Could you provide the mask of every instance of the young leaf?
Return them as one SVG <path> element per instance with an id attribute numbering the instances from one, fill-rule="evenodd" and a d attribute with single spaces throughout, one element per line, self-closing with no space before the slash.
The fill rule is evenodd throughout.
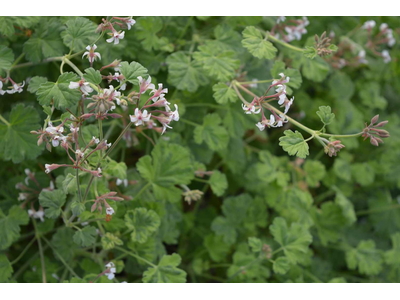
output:
<path id="1" fill-rule="evenodd" d="M 61 35 L 63 39 L 64 44 L 69 48 L 73 48 L 74 51 L 82 51 L 90 43 L 90 39 L 95 35 L 96 27 L 94 23 L 87 19 L 82 17 L 77 17 L 66 22 L 67 30 L 63 31 Z"/>
<path id="2" fill-rule="evenodd" d="M 7 248 L 15 241 L 20 237 L 20 225 L 26 225 L 29 221 L 29 217 L 26 211 L 22 209 L 18 206 L 12 206 L 9 211 L 7 217 L 0 208 L 0 250 L 3 250 Z"/>
<path id="3" fill-rule="evenodd" d="M 125 215 L 125 223 L 127 227 L 133 231 L 131 235 L 132 241 L 137 242 L 141 244 L 145 243 L 150 236 L 157 230 L 160 225 L 160 219 L 158 215 L 155 211 L 151 210 L 147 210 L 146 208 L 137 208 L 134 210 L 129 210 Z"/>
<path id="4" fill-rule="evenodd" d="M 119 67 L 121 71 L 121 74 L 124 75 L 126 81 L 130 82 L 133 84 L 137 85 L 138 81 L 137 77 L 141 76 L 143 77 L 147 77 L 148 72 L 149 71 L 140 64 L 134 61 L 129 64 L 129 63 L 124 61 L 120 63 L 121 66 Z"/>
<path id="5" fill-rule="evenodd" d="M 234 89 L 230 86 L 229 86 L 224 83 L 218 83 L 213 86 L 213 90 L 214 92 L 213 96 L 217 103 L 221 104 L 225 104 L 229 102 L 233 102 L 233 103 L 237 101 L 238 97 Z"/>
<path id="6" fill-rule="evenodd" d="M 107 232 L 101 239 L 101 241 L 102 245 L 105 250 L 110 250 L 114 248 L 115 246 L 119 246 L 123 245 L 123 242 L 116 236 L 109 232 Z"/>
<path id="7" fill-rule="evenodd" d="M 56 82 L 46 82 L 40 85 L 40 86 L 36 93 L 38 97 L 38 100 L 41 105 L 50 105 L 52 101 L 57 109 L 64 109 L 74 105 L 79 101 L 81 97 L 81 93 L 79 89 L 70 89 L 69 86 L 70 82 L 75 82 L 79 81 L 79 77 L 75 74 L 70 72 L 66 72 L 60 76 Z"/>
<path id="8" fill-rule="evenodd" d="M 92 226 L 85 226 L 85 227 L 80 230 L 81 231 L 76 231 L 73 237 L 74 242 L 82 247 L 88 247 L 94 244 L 96 240 L 96 234 L 97 236 L 96 228 Z"/>
<path id="9" fill-rule="evenodd" d="M 92 68 L 87 68 L 86 70 L 85 68 L 85 73 L 87 73 L 83 75 L 83 76 L 86 81 L 92 83 L 96 85 L 98 85 L 101 83 L 102 79 L 100 71 L 96 70 Z"/>
<path id="10" fill-rule="evenodd" d="M 281 217 L 276 217 L 270 227 L 270 231 L 274 238 L 279 244 L 282 247 L 285 254 L 291 263 L 296 263 L 301 261 L 304 254 L 308 251 L 308 247 L 312 241 L 312 237 L 308 230 L 300 224 L 296 223 L 292 223 L 290 229 L 288 226 L 286 220 Z"/>
<path id="11" fill-rule="evenodd" d="M 220 116 L 215 113 L 204 116 L 204 120 L 203 125 L 195 128 L 194 135 L 194 139 L 197 144 L 201 144 L 203 141 L 207 144 L 210 149 L 215 151 L 224 149 L 227 145 L 229 141 L 229 135 L 224 127 L 220 126 L 221 120 Z"/>
<path id="12" fill-rule="evenodd" d="M 287 257 L 283 256 L 281 256 L 274 261 L 273 266 L 273 271 L 278 274 L 284 275 L 285 274 L 289 271 L 290 267 L 290 261 Z"/>
<path id="13" fill-rule="evenodd" d="M 158 265 L 150 268 L 146 270 L 143 274 L 143 282 L 148 283 L 186 283 L 186 272 L 176 267 L 182 262 L 181 261 L 181 257 L 175 253 L 171 255 L 164 255 L 161 259 Z"/>
<path id="14" fill-rule="evenodd" d="M 64 204 L 65 204 L 66 198 L 66 194 L 61 190 L 47 191 L 49 190 L 42 190 L 42 191 L 39 195 L 39 204 L 45 208 L 45 216 L 49 218 L 57 218 L 61 213 L 61 209 Z"/>
<path id="15" fill-rule="evenodd" d="M 312 46 L 306 46 L 304 51 L 303 54 L 304 56 L 308 58 L 313 59 L 318 55 L 318 52 L 316 48 Z"/>
<path id="16" fill-rule="evenodd" d="M 273 45 L 273 44 L 264 38 L 259 30 L 253 26 L 247 26 L 243 32 L 243 36 L 242 45 L 254 56 L 260 59 L 273 59 L 276 55 L 277 49 Z"/>
<path id="17" fill-rule="evenodd" d="M 240 61 L 235 58 L 235 53 L 231 51 L 221 51 L 210 43 L 206 43 L 205 45 L 199 46 L 199 50 L 193 54 L 194 59 L 206 70 L 210 77 L 220 81 L 227 81 L 231 79 L 235 76 L 235 70 L 240 66 Z"/>
<path id="18" fill-rule="evenodd" d="M 380 273 L 382 269 L 383 259 L 382 251 L 375 248 L 375 242 L 372 240 L 364 240 L 359 243 L 357 247 L 347 251 L 346 254 L 346 258 L 347 266 L 352 270 L 358 269 L 361 274 L 370 275 L 376 275 Z"/>
<path id="19" fill-rule="evenodd" d="M 168 66 L 168 81 L 179 90 L 186 90 L 193 93 L 197 90 L 199 86 L 203 85 L 207 85 L 209 82 L 208 77 L 204 73 L 202 66 L 199 62 L 191 60 L 190 56 L 188 56 L 183 52 L 176 52 L 167 57 L 166 62 Z"/>
<path id="20" fill-rule="evenodd" d="M 3 45 L 0 45 L 0 71 L 5 70 L 7 70 L 6 71 L 10 69 L 14 60 L 14 55 L 11 49 Z"/>
<path id="21" fill-rule="evenodd" d="M 317 114 L 320 118 L 322 122 L 325 126 L 330 124 L 333 120 L 335 118 L 335 114 L 331 112 L 331 107 L 329 106 L 320 106 L 319 109 L 320 110 L 316 112 Z"/>
<path id="22" fill-rule="evenodd" d="M 29 133 L 31 130 L 40 128 L 39 121 L 40 119 L 38 114 L 32 106 L 26 107 L 22 104 L 17 104 L 12 110 L 9 117 L 8 124 L 5 124 L 0 120 L 0 152 L 3 160 L 11 160 L 15 163 L 19 163 L 25 159 L 31 160 L 36 158 L 41 153 L 42 149 L 37 146 L 37 137 Z"/>
<path id="23" fill-rule="evenodd" d="M 228 187 L 228 183 L 226 177 L 226 175 L 217 170 L 214 170 L 209 180 L 210 185 L 213 192 L 216 196 L 222 196 L 227 188 Z"/>
<path id="24" fill-rule="evenodd" d="M 284 132 L 285 136 L 280 137 L 279 140 L 280 141 L 279 145 L 282 146 L 284 151 L 288 152 L 288 154 L 292 156 L 295 155 L 300 158 L 301 158 L 305 159 L 308 154 L 309 156 L 309 150 L 308 152 L 309 147 L 307 143 L 304 139 L 301 133 L 297 131 L 294 132 L 290 130 L 285 130 Z"/>

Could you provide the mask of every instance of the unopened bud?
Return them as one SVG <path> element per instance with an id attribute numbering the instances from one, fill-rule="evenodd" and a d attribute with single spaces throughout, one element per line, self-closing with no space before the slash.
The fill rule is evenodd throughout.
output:
<path id="1" fill-rule="evenodd" d="M 379 118 L 379 114 L 375 116 L 371 119 L 371 124 L 375 124 L 378 120 Z"/>

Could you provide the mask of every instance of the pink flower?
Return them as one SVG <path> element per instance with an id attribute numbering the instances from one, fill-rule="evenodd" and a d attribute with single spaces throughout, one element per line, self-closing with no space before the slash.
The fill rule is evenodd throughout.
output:
<path id="1" fill-rule="evenodd" d="M 112 43 L 114 40 L 114 44 L 119 44 L 119 40 L 124 38 L 125 33 L 124 31 L 120 32 L 115 31 L 112 33 L 112 37 L 106 40 L 108 43 Z"/>
<path id="2" fill-rule="evenodd" d="M 93 46 L 88 45 L 86 48 L 86 50 L 89 50 L 85 52 L 84 53 L 82 57 L 83 59 L 86 55 L 91 65 L 98 57 L 101 61 L 101 57 L 100 53 L 96 52 L 94 52 L 97 48 L 98 47 L 94 44 Z"/>
<path id="3" fill-rule="evenodd" d="M 135 110 L 135 115 L 130 115 L 130 119 L 133 124 L 134 122 L 136 126 L 142 125 L 145 123 L 143 122 L 147 122 L 150 120 L 151 114 L 148 114 L 147 110 L 144 110 L 143 113 L 137 107 Z"/>

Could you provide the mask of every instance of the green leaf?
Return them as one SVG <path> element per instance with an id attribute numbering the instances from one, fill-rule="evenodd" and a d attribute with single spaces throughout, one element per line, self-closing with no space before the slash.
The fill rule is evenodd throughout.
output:
<path id="1" fill-rule="evenodd" d="M 75 254 L 75 250 L 79 248 L 78 247 L 75 243 L 73 239 L 74 234 L 74 230 L 71 228 L 64 227 L 59 229 L 58 229 L 54 235 L 53 235 L 51 243 L 59 255 L 66 261 L 70 261 L 73 257 Z M 59 259 L 58 255 L 55 252 L 54 255 L 57 259 Z"/>
<path id="2" fill-rule="evenodd" d="M 56 218 L 61 214 L 62 208 L 62 207 L 65 203 L 66 199 L 66 194 L 61 190 L 47 191 L 49 190 L 42 190 L 42 191 L 39 195 L 39 204 L 45 208 L 45 216 L 49 218 Z"/>
<path id="3" fill-rule="evenodd" d="M 196 91 L 199 86 L 207 85 L 209 81 L 207 77 L 204 73 L 202 66 L 199 62 L 191 60 L 190 56 L 187 55 L 183 52 L 176 52 L 167 57 L 166 62 L 168 66 L 168 81 L 179 90 L 186 90 L 192 93 Z"/>
<path id="4" fill-rule="evenodd" d="M 335 71 L 335 73 L 331 76 L 330 77 L 328 83 L 330 90 L 330 95 L 332 95 L 337 101 L 346 103 L 350 100 L 354 93 L 355 87 L 350 76 L 345 73 L 339 71 Z"/>
<path id="5" fill-rule="evenodd" d="M 339 158 L 335 160 L 333 167 L 334 172 L 337 177 L 346 181 L 350 181 L 351 179 L 351 166 L 346 160 Z"/>
<path id="6" fill-rule="evenodd" d="M 38 97 L 38 100 L 41 105 L 50 105 L 53 100 L 54 106 L 58 109 L 64 109 L 74 105 L 81 99 L 81 93 L 79 89 L 70 89 L 69 86 L 70 82 L 75 82 L 79 81 L 79 77 L 75 74 L 70 72 L 66 72 L 60 76 L 56 82 L 48 82 L 41 84 L 39 88 L 36 93 Z"/>
<path id="7" fill-rule="evenodd" d="M 80 230 L 81 231 L 76 231 L 73 237 L 74 242 L 82 247 L 88 247 L 94 244 L 96 240 L 97 232 L 96 233 L 96 228 L 92 226 L 85 226 L 85 227 Z"/>
<path id="8" fill-rule="evenodd" d="M 105 170 L 105 173 L 110 175 L 111 176 L 118 178 L 122 180 L 127 178 L 127 167 L 125 163 L 123 162 L 118 163 L 114 160 L 110 160 Z"/>
<path id="9" fill-rule="evenodd" d="M 313 59 L 316 57 L 318 53 L 317 50 L 314 46 L 306 46 L 304 51 L 303 54 L 304 56 L 308 58 Z"/>
<path id="10" fill-rule="evenodd" d="M 100 71 L 96 70 L 92 68 L 87 68 L 86 70 L 85 68 L 85 73 L 83 76 L 86 81 L 92 83 L 96 85 L 99 85 L 102 81 L 102 77 Z"/>
<path id="11" fill-rule="evenodd" d="M 249 237 L 248 240 L 249 247 L 251 248 L 252 252 L 253 252 L 257 253 L 262 251 L 263 245 L 262 241 L 259 238 L 255 237 Z"/>
<path id="12" fill-rule="evenodd" d="M 77 17 L 66 22 L 67 29 L 63 31 L 61 35 L 63 39 L 64 44 L 69 48 L 73 48 L 73 51 L 80 51 L 84 49 L 90 43 L 91 37 L 95 36 L 96 26 L 94 23 L 87 19 L 82 17 Z"/>
<path id="13" fill-rule="evenodd" d="M 320 117 L 321 121 L 324 125 L 328 125 L 332 122 L 335 117 L 335 114 L 331 112 L 331 107 L 329 106 L 320 106 L 319 109 L 320 110 L 316 112 L 319 117 Z"/>
<path id="14" fill-rule="evenodd" d="M 152 17 L 140 17 L 137 21 L 136 26 L 135 24 L 136 34 L 137 38 L 141 41 L 143 48 L 147 51 L 151 51 L 152 49 L 157 50 L 161 50 L 169 52 L 172 52 L 174 48 L 172 44 L 170 44 L 168 39 L 164 36 L 160 38 L 157 33 L 163 29 L 163 23 L 161 17 Z"/>
<path id="15" fill-rule="evenodd" d="M 325 177 L 326 171 L 325 167 L 320 161 L 308 160 L 307 160 L 304 165 L 304 170 L 306 173 L 306 180 L 307 184 L 311 187 L 318 187 L 319 185 L 319 181 L 320 181 Z"/>
<path id="16" fill-rule="evenodd" d="M 280 141 L 279 145 L 282 146 L 284 151 L 288 152 L 288 154 L 292 156 L 295 155 L 300 158 L 301 158 L 305 159 L 308 154 L 309 156 L 309 150 L 308 152 L 309 147 L 307 143 L 304 139 L 301 133 L 297 131 L 294 132 L 290 130 L 285 130 L 284 132 L 285 136 L 280 137 L 279 140 Z"/>
<path id="17" fill-rule="evenodd" d="M 223 237 L 224 242 L 228 244 L 229 245 L 231 245 L 235 243 L 237 238 L 237 233 L 233 224 L 230 223 L 229 220 L 224 217 L 220 216 L 216 217 L 218 218 L 215 218 L 211 225 L 211 229 L 218 235 Z"/>
<path id="18" fill-rule="evenodd" d="M 214 92 L 213 96 L 217 103 L 221 104 L 225 104 L 229 102 L 233 103 L 237 101 L 238 97 L 235 91 L 231 86 L 224 83 L 218 83 L 213 86 L 213 90 Z"/>
<path id="19" fill-rule="evenodd" d="M 400 268 L 400 231 L 396 233 L 391 235 L 392 245 L 392 249 L 385 252 L 384 256 L 385 260 L 385 261 L 388 265 L 393 266 L 397 268 Z"/>
<path id="20" fill-rule="evenodd" d="M 0 45 L 0 71 L 5 70 L 7 70 L 6 71 L 10 69 L 14 60 L 14 55 L 11 49 L 3 45 Z"/>
<path id="21" fill-rule="evenodd" d="M 38 28 L 35 29 L 35 33 L 24 43 L 23 50 L 27 59 L 33 63 L 39 62 L 45 58 L 61 56 L 65 53 L 65 48 L 62 40 L 60 37 L 60 32 L 63 28 L 59 21 L 55 17 L 46 21 L 44 20 L 40 22 Z"/>
<path id="22" fill-rule="evenodd" d="M 74 216 L 80 216 L 86 209 L 84 204 L 77 199 L 75 201 L 74 199 L 72 203 L 71 204 L 71 209 Z"/>
<path id="23" fill-rule="evenodd" d="M 41 19 L 41 17 L 37 16 L 1 16 L 0 19 L 0 33 L 6 36 L 11 37 L 15 34 L 15 30 L 14 26 L 19 27 L 21 27 L 18 29 L 24 29 L 29 28 L 37 24 Z"/>
<path id="24" fill-rule="evenodd" d="M 41 84 L 45 83 L 48 81 L 46 77 L 37 76 L 33 76 L 29 82 L 29 84 L 27 90 L 31 93 L 35 94 L 39 88 Z"/>
<path id="25" fill-rule="evenodd" d="M 204 117 L 203 126 L 197 126 L 194 131 L 194 139 L 197 144 L 201 144 L 203 141 L 207 144 L 210 149 L 215 151 L 224 149 L 227 145 L 229 141 L 229 135 L 224 127 L 220 126 L 221 120 L 220 116 L 214 112 L 213 114 L 209 114 Z"/>
<path id="26" fill-rule="evenodd" d="M 289 259 L 287 257 L 281 256 L 274 261 L 273 266 L 273 271 L 278 274 L 284 275 L 285 274 L 289 271 L 290 267 L 291 264 Z"/>
<path id="27" fill-rule="evenodd" d="M 7 217 L 0 208 L 0 250 L 8 248 L 15 241 L 20 237 L 20 225 L 26 225 L 29 221 L 29 217 L 26 211 L 22 209 L 18 206 L 12 206 L 9 211 Z"/>
<path id="28" fill-rule="evenodd" d="M 373 168 L 371 167 L 369 163 L 354 163 L 356 164 L 351 164 L 351 173 L 354 180 L 362 186 L 368 186 L 374 183 L 375 179 L 375 172 Z"/>
<path id="29" fill-rule="evenodd" d="M 208 253 L 213 261 L 219 262 L 223 260 L 228 254 L 230 251 L 230 247 L 227 247 L 227 244 L 223 241 L 223 237 L 214 234 L 210 234 L 205 237 L 204 241 L 204 245 L 208 252 Z"/>
<path id="30" fill-rule="evenodd" d="M 359 84 L 359 95 L 361 99 L 362 104 L 363 104 L 369 108 L 374 109 L 379 109 L 384 110 L 387 106 L 387 100 L 382 96 L 381 95 L 381 87 L 378 82 L 373 81 L 370 81 Z"/>
<path id="31" fill-rule="evenodd" d="M 341 208 L 343 217 L 344 217 L 346 221 L 346 225 L 351 225 L 356 222 L 357 219 L 355 211 L 352 202 L 344 196 L 342 192 L 338 191 L 335 198 L 335 203 Z"/>
<path id="32" fill-rule="evenodd" d="M 370 275 L 376 275 L 380 273 L 382 269 L 383 259 L 382 251 L 375 248 L 375 242 L 372 240 L 364 240 L 359 243 L 357 247 L 347 251 L 346 254 L 346 258 L 347 266 L 352 270 L 358 269 L 361 274 Z"/>
<path id="33" fill-rule="evenodd" d="M 149 71 L 140 64 L 134 61 L 130 63 L 124 61 L 120 63 L 121 66 L 119 67 L 121 71 L 121 74 L 124 75 L 126 81 L 130 82 L 133 84 L 137 85 L 138 81 L 137 77 L 142 76 L 142 77 L 146 77 Z"/>
<path id="34" fill-rule="evenodd" d="M 123 242 L 117 237 L 111 233 L 109 232 L 107 232 L 101 239 L 101 241 L 102 245 L 105 250 L 110 250 L 114 248 L 115 246 L 119 246 L 123 245 Z"/>
<path id="35" fill-rule="evenodd" d="M 157 230 L 161 223 L 160 218 L 156 212 L 152 210 L 148 210 L 145 208 L 137 208 L 134 210 L 129 210 L 125 215 L 125 223 L 127 227 L 133 231 L 131 235 L 132 241 L 137 242 L 141 244 L 145 243 L 150 236 Z"/>
<path id="36" fill-rule="evenodd" d="M 222 196 L 227 188 L 228 186 L 226 175 L 217 170 L 214 170 L 209 180 L 210 185 L 213 192 L 216 196 Z"/>
<path id="37" fill-rule="evenodd" d="M 259 30 L 253 26 L 247 26 L 243 32 L 243 36 L 242 45 L 254 56 L 260 59 L 273 59 L 276 55 L 277 49 L 273 45 L 273 44 L 264 38 Z"/>
<path id="38" fill-rule="evenodd" d="M 231 79 L 235 76 L 236 69 L 240 67 L 240 61 L 235 58 L 235 53 L 232 51 L 221 51 L 217 47 L 213 47 L 212 43 L 205 43 L 207 44 L 198 47 L 199 51 L 195 52 L 193 55 L 194 59 L 206 70 L 210 77 L 220 81 L 227 81 Z"/>
<path id="39" fill-rule="evenodd" d="M 285 219 L 280 217 L 276 217 L 270 227 L 270 231 L 274 238 L 279 244 L 282 247 L 285 254 L 291 263 L 296 263 L 301 261 L 304 255 L 308 251 L 308 247 L 312 241 L 312 237 L 308 230 L 300 224 L 296 223 L 292 223 L 290 229 L 288 226 Z"/>
<path id="40" fill-rule="evenodd" d="M 76 176 L 75 176 L 70 173 L 69 172 L 64 180 L 63 179 L 62 185 L 64 193 L 72 194 L 76 194 L 77 189 L 77 185 Z"/>
<path id="41" fill-rule="evenodd" d="M 2 283 L 6 282 L 10 279 L 13 272 L 13 269 L 6 255 L 2 254 L 0 254 L 0 282 Z"/>
<path id="42" fill-rule="evenodd" d="M 150 268 L 146 270 L 143 274 L 143 282 L 148 283 L 186 283 L 186 272 L 178 268 L 177 268 L 181 262 L 181 257 L 175 253 L 171 255 L 164 255 L 161 259 L 158 265 Z"/>
<path id="43" fill-rule="evenodd" d="M 176 144 L 166 143 L 157 143 L 152 152 L 152 157 L 147 155 L 140 158 L 137 164 L 137 168 L 141 176 L 152 184 L 153 190 L 157 199 L 166 200 L 173 202 L 180 199 L 181 190 L 175 187 L 176 184 L 189 184 L 194 177 L 193 163 L 191 159 L 189 151 L 185 148 Z"/>
<path id="44" fill-rule="evenodd" d="M 29 132 L 35 129 L 39 129 L 39 122 L 40 120 L 39 115 L 34 108 L 30 106 L 26 107 L 22 104 L 14 106 L 9 116 L 9 126 L 0 121 L 0 152 L 3 160 L 11 160 L 15 163 L 19 163 L 25 159 L 30 160 L 35 159 L 41 152 L 43 149 L 37 146 L 37 137 Z"/>

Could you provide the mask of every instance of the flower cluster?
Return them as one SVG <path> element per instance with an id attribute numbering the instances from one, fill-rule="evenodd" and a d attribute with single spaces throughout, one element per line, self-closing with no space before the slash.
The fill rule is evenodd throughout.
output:
<path id="1" fill-rule="evenodd" d="M 274 80 L 268 89 L 263 97 L 259 98 L 255 97 L 251 103 L 242 104 L 242 108 L 246 114 L 259 114 L 261 111 L 262 117 L 261 121 L 256 124 L 256 125 L 261 132 L 267 127 L 282 127 L 284 123 L 288 123 L 288 119 L 286 115 L 294 101 L 294 96 L 289 100 L 286 95 L 286 88 L 287 88 L 285 84 L 289 82 L 290 78 L 284 75 L 284 73 L 280 73 L 281 78 Z M 266 118 L 264 112 L 263 104 L 266 100 L 270 101 L 277 100 L 279 105 L 284 108 L 284 113 L 277 114 L 274 109 L 270 109 L 271 113 L 269 120 Z M 275 87 L 275 94 L 267 96 L 268 92 Z"/>
<path id="2" fill-rule="evenodd" d="M 378 122 L 379 116 L 378 114 L 371 119 L 371 123 L 368 126 L 366 122 L 365 125 L 365 129 L 364 127 L 362 136 L 364 137 L 364 140 L 370 138 L 370 143 L 375 146 L 379 146 L 379 144 L 383 142 L 381 138 L 385 138 L 390 137 L 390 135 L 388 131 L 381 129 L 377 129 L 381 127 L 382 127 L 388 123 L 388 121 L 382 121 L 375 125 Z"/>
<path id="3" fill-rule="evenodd" d="M 7 93 L 9 94 L 20 93 L 23 91 L 23 87 L 25 86 L 25 81 L 24 81 L 21 83 L 16 83 L 10 78 L 12 77 L 6 77 L 8 78 L 4 79 L 0 77 L 0 95 L 3 95 Z M 9 81 L 10 81 L 12 85 L 10 86 L 9 86 L 7 90 L 3 90 L 3 84 L 8 82 Z"/>
<path id="4" fill-rule="evenodd" d="M 293 20 L 293 19 L 286 21 L 286 17 L 282 16 L 277 18 L 277 24 L 272 28 L 271 33 L 277 38 L 282 37 L 283 41 L 290 42 L 294 40 L 301 40 L 303 34 L 307 33 L 306 27 L 309 25 L 309 21 L 307 17 L 302 17 L 301 19 Z"/>
<path id="5" fill-rule="evenodd" d="M 115 192 L 110 192 L 98 197 L 94 201 L 94 203 L 91 208 L 91 212 L 93 212 L 97 209 L 101 214 L 102 210 L 102 205 L 103 203 L 106 209 L 106 215 L 107 215 L 106 219 L 107 221 L 111 220 L 111 215 L 115 213 L 114 209 L 107 203 L 107 199 L 115 201 L 122 201 L 125 199 L 115 196 L 118 194 Z"/>
<path id="6" fill-rule="evenodd" d="M 107 19 L 103 19 L 103 23 L 98 26 L 97 30 L 98 32 L 108 30 L 112 31 L 107 33 L 110 37 L 110 38 L 106 40 L 109 43 L 119 44 L 120 40 L 122 40 L 125 36 L 125 31 L 119 30 L 117 31 L 115 28 L 116 25 L 123 29 L 128 29 L 129 31 L 136 22 L 132 17 L 123 18 L 119 17 L 113 17 L 109 20 Z"/>
<path id="7" fill-rule="evenodd" d="M 385 49 L 379 52 L 378 46 L 387 44 L 386 45 L 390 47 L 394 45 L 396 41 L 393 35 L 393 30 L 389 28 L 386 23 L 382 23 L 379 27 L 379 31 L 374 37 L 372 34 L 372 29 L 376 26 L 376 22 L 372 20 L 368 20 L 362 25 L 362 29 L 368 30 L 368 41 L 366 46 L 375 54 L 383 58 L 384 63 L 388 63 L 391 61 L 391 57 L 389 51 Z"/>

